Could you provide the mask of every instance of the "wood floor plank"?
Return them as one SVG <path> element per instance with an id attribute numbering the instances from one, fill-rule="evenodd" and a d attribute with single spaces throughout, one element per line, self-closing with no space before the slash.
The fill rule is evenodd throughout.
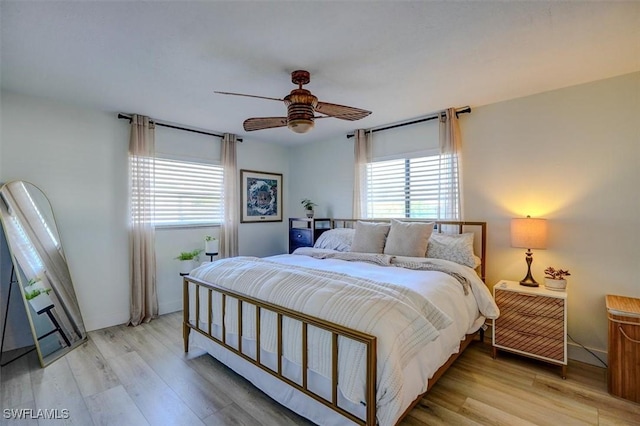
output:
<path id="1" fill-rule="evenodd" d="M 513 425 L 524 426 L 535 426 L 535 424 L 514 415 L 498 409 L 493 406 L 476 400 L 469 397 L 462 406 L 461 413 L 464 417 L 472 419 L 482 425 L 503 426 L 509 426 Z"/>
<path id="2" fill-rule="evenodd" d="M 29 357 L 33 357 L 38 358 L 34 351 L 14 361 L 2 368 L 2 384 L 0 392 L 2 407 L 17 407 L 21 404 L 27 403 L 34 400 L 33 392 L 31 384 L 30 366 Z"/>
<path id="3" fill-rule="evenodd" d="M 622 412 L 618 410 L 614 409 L 607 408 L 599 409 L 599 426 L 610 426 L 614 425 L 619 426 L 636 426 L 640 425 L 640 416 L 635 414 L 631 414 L 626 410 Z"/>
<path id="4" fill-rule="evenodd" d="M 278 404 L 255 387 L 249 382 L 207 354 L 189 360 L 189 364 L 199 373 L 211 381 L 215 381 L 218 385 L 227 390 L 227 395 L 253 417 L 260 420 L 261 424 L 268 425 L 312 425 L 312 423 Z"/>
<path id="5" fill-rule="evenodd" d="M 183 424 L 194 425 L 203 425 L 200 420 L 153 370 L 146 363 L 135 350 L 115 357 L 108 358 L 107 361 L 132 399 L 151 425 L 179 425 Z"/>
<path id="6" fill-rule="evenodd" d="M 534 388 L 539 389 L 554 398 L 562 398 L 579 401 L 597 409 L 602 413 L 607 413 L 614 412 L 619 417 L 625 419 L 636 419 L 640 424 L 640 404 L 635 404 L 620 398 L 611 395 L 605 391 L 600 390 L 601 385 L 594 389 L 572 381 L 560 381 L 547 377 L 538 377 L 534 384 Z"/>
<path id="7" fill-rule="evenodd" d="M 116 375 L 110 368 L 102 354 L 98 349 L 95 343 L 90 339 L 66 355 L 67 362 L 73 366 L 72 371 L 81 393 L 83 397 L 85 397 L 105 391 L 119 385 L 120 383 Z"/>
<path id="8" fill-rule="evenodd" d="M 142 413 L 131 398 L 123 386 L 119 385 L 96 394 L 86 397 L 85 401 L 90 412 L 94 425 L 99 426 L 125 426 L 127 425 L 144 426 L 149 424 Z"/>
<path id="9" fill-rule="evenodd" d="M 226 390 L 214 382 L 206 380 L 189 366 L 182 358 L 175 355 L 171 352 L 148 331 L 154 326 L 145 324 L 126 334 L 125 338 L 128 343 L 155 372 L 182 400 L 199 418 L 203 419 L 230 404 L 232 400 L 226 395 Z"/>
<path id="10" fill-rule="evenodd" d="M 502 384 L 482 376 L 481 372 L 472 376 L 458 370 L 449 370 L 441 380 L 444 387 L 450 387 L 466 393 L 469 397 L 493 406 L 502 411 L 513 414 L 518 417 L 536 424 L 547 424 L 548 418 L 554 418 L 557 424 L 581 424 L 585 425 L 597 424 L 597 412 L 584 405 L 583 410 L 576 410 L 558 403 L 554 400 L 538 396 L 516 386 L 507 389 Z"/>
<path id="11" fill-rule="evenodd" d="M 131 352 L 133 350 L 128 345 L 124 337 L 125 333 L 128 331 L 128 327 L 121 325 L 89 332 L 89 337 L 94 343 L 100 351 L 103 357 L 106 359 L 114 357 Z"/>
<path id="12" fill-rule="evenodd" d="M 77 425 L 84 426 L 92 424 L 91 417 L 87 407 L 78 387 L 66 358 L 64 357 L 57 360 L 45 368 L 41 368 L 31 373 L 32 385 L 34 394 L 35 408 L 43 410 L 68 410 L 69 417 L 61 422 L 66 425 Z"/>
<path id="13" fill-rule="evenodd" d="M 27 402 L 23 402 L 16 406 L 12 407 L 3 405 L 3 414 L 0 418 L 0 426 L 38 426 L 38 420 L 29 414 L 30 413 L 36 412 L 35 401 L 29 401 Z M 4 411 L 6 409 L 10 409 L 7 416 Z"/>
<path id="14" fill-rule="evenodd" d="M 253 417 L 235 403 L 232 403 L 203 420 L 205 424 L 211 426 L 253 426 L 261 422 Z"/>
<path id="15" fill-rule="evenodd" d="M 447 426 L 453 425 L 460 426 L 476 426 L 481 424 L 476 421 L 449 409 L 443 407 L 426 398 L 419 402 L 417 407 L 410 412 L 400 424 L 401 426 L 420 425 Z"/>

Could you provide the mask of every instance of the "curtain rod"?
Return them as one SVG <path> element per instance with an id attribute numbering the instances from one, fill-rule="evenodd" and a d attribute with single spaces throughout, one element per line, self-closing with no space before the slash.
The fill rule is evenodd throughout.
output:
<path id="1" fill-rule="evenodd" d="M 155 125 L 180 130 L 212 136 L 222 138 L 225 136 L 221 135 L 190 128 L 187 128 L 165 123 L 159 122 L 155 120 L 151 119 L 151 120 Z M 131 120 L 131 116 L 125 114 L 119 113 L 118 115 L 118 119 L 124 119 Z M 235 138 L 238 143 L 244 141 L 240 138 Z"/>
<path id="2" fill-rule="evenodd" d="M 407 122 L 369 130 L 366 132 L 374 133 L 380 131 L 401 127 L 437 119 L 443 111 L 433 114 L 423 118 Z M 471 107 L 467 106 L 457 109 L 456 110 L 456 116 L 460 114 L 467 113 L 471 113 Z M 351 138 L 355 136 L 355 134 L 347 134 L 347 138 Z"/>

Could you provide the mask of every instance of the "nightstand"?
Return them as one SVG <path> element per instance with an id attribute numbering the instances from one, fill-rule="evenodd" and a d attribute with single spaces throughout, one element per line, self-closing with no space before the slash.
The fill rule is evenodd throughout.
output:
<path id="1" fill-rule="evenodd" d="M 330 229 L 331 223 L 331 219 L 325 218 L 289 218 L 289 253 L 300 247 L 312 247 L 319 236 L 324 232 Z"/>
<path id="2" fill-rule="evenodd" d="M 500 317 L 493 321 L 493 357 L 495 358 L 498 350 L 511 352 L 562 366 L 562 378 L 566 379 L 567 355 L 567 293 L 563 291 L 554 291 L 541 287 L 524 287 L 517 282 L 504 280 L 497 283 L 493 288 L 494 298 L 500 310 Z"/>

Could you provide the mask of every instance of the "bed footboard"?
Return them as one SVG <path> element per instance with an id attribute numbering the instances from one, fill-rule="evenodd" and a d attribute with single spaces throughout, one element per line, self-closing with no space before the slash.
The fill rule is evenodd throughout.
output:
<path id="1" fill-rule="evenodd" d="M 183 282 L 183 328 L 184 350 L 188 352 L 189 334 L 194 330 L 277 378 L 358 424 L 376 426 L 376 352 L 377 354 L 376 337 L 350 328 L 234 292 L 228 289 L 186 275 Z M 361 419 L 338 405 L 338 350 L 338 337 L 350 339 L 366 345 L 366 387 L 365 391 L 366 407 L 366 420 Z M 308 388 L 308 329 L 309 325 L 331 333 L 332 374 L 331 381 L 331 400 L 326 399 Z M 283 348 L 282 337 L 282 326 L 284 317 L 301 322 L 301 352 L 302 365 L 301 384 L 294 381 L 284 375 L 282 369 Z M 277 369 L 271 369 L 260 361 L 260 319 L 262 310 L 274 313 L 277 317 Z M 225 307 L 229 298 L 237 301 L 238 347 L 234 347 L 227 342 L 225 320 L 220 325 L 222 329 L 221 339 L 213 334 L 213 308 L 212 297 L 214 292 L 221 295 L 221 317 L 225 319 Z M 243 317 L 242 313 L 245 303 L 255 310 L 256 331 L 255 342 L 256 349 L 254 358 L 243 352 L 242 347 L 243 328 L 242 323 Z M 200 319 L 201 289 L 204 289 L 207 317 Z M 195 321 L 191 321 L 190 302 L 191 293 L 195 301 Z"/>

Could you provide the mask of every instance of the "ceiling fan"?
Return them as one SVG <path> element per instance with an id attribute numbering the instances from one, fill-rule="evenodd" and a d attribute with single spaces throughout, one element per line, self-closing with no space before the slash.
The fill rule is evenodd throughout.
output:
<path id="1" fill-rule="evenodd" d="M 220 94 L 250 97 L 284 102 L 287 107 L 287 117 L 266 117 L 250 118 L 244 121 L 243 126 L 246 132 L 286 126 L 296 133 L 305 133 L 314 128 L 314 119 L 332 117 L 344 120 L 353 121 L 361 119 L 369 115 L 372 112 L 358 108 L 317 101 L 317 97 L 302 87 L 310 82 L 310 72 L 303 70 L 296 70 L 291 73 L 291 81 L 299 86 L 282 99 L 236 93 L 215 91 Z M 315 116 L 316 112 L 323 115 Z"/>

